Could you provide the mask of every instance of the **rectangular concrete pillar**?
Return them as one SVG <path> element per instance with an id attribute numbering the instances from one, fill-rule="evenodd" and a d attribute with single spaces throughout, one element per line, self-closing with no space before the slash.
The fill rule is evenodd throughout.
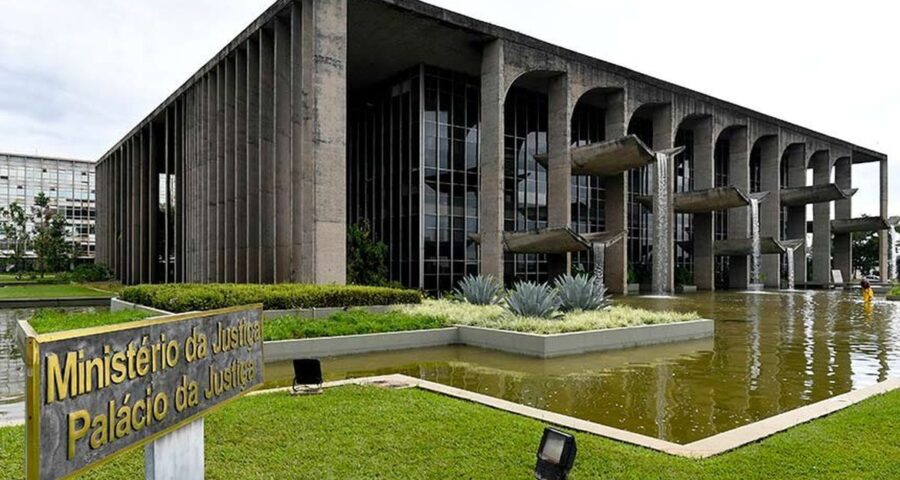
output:
<path id="1" fill-rule="evenodd" d="M 884 230 L 879 232 L 879 269 L 881 276 L 883 282 L 895 280 L 890 278 L 889 255 L 889 248 L 892 248 L 889 231 Z M 889 215 L 888 206 L 889 195 L 888 166 L 888 161 L 885 157 L 879 164 L 880 188 L 880 207 L 879 212 L 882 218 L 887 219 Z"/>
<path id="2" fill-rule="evenodd" d="M 129 211 L 129 233 L 128 240 L 129 244 L 128 253 L 126 260 L 129 264 L 128 273 L 128 284 L 137 284 L 140 280 L 139 270 L 140 248 L 139 236 L 140 200 L 139 196 L 140 190 L 140 169 L 142 140 L 141 142 L 142 132 L 137 134 L 132 142 L 131 149 L 129 171 L 128 179 L 129 185 L 130 206 Z"/>
<path id="3" fill-rule="evenodd" d="M 246 123 L 247 133 L 247 165 L 246 174 L 248 186 L 247 206 L 248 214 L 247 234 L 248 238 L 247 261 L 247 283 L 260 283 L 261 247 L 260 229 L 261 225 L 260 196 L 261 189 L 260 182 L 260 155 L 262 151 L 260 140 L 260 71 L 260 49 L 259 34 L 248 40 L 247 61 L 247 119 Z"/>
<path id="4" fill-rule="evenodd" d="M 781 233 L 780 168 L 780 151 L 778 138 L 773 136 L 760 140 L 760 169 L 761 191 L 769 193 L 760 204 L 760 236 L 765 237 L 772 237 L 780 240 Z M 761 262 L 761 282 L 768 288 L 773 288 L 777 289 L 781 287 L 781 260 L 780 255 L 762 255 Z"/>
<path id="5" fill-rule="evenodd" d="M 674 158 L 669 158 L 668 168 L 665 173 L 668 178 L 666 183 L 669 201 L 667 205 L 665 214 L 668 218 L 666 224 L 669 228 L 663 233 L 658 234 L 655 229 L 660 225 L 654 217 L 654 230 L 653 237 L 655 243 L 665 242 L 668 247 L 663 249 L 666 253 L 665 263 L 666 267 L 663 275 L 667 278 L 657 279 L 659 269 L 656 264 L 662 259 L 655 253 L 660 250 L 654 247 L 653 264 L 653 285 L 662 285 L 666 292 L 674 292 L 674 222 L 675 222 L 673 197 L 674 193 L 674 169 L 675 165 Z M 659 151 L 674 148 L 674 139 L 672 109 L 669 104 L 656 109 L 653 114 L 653 149 Z M 661 174 L 655 163 L 651 168 L 657 175 Z M 651 187 L 651 192 L 655 189 Z"/>
<path id="6" fill-rule="evenodd" d="M 143 236 L 145 240 L 147 256 L 144 260 L 144 277 L 142 281 L 146 283 L 156 283 L 158 279 L 157 274 L 158 256 L 157 240 L 160 234 L 158 222 L 159 210 L 159 179 L 158 174 L 160 166 L 160 129 L 151 122 L 148 128 L 148 142 L 147 150 L 148 154 L 146 166 L 146 192 L 144 213 L 146 218 Z"/>
<path id="7" fill-rule="evenodd" d="M 808 281 L 806 256 L 807 252 L 807 211 L 806 206 L 799 206 L 786 208 L 787 215 L 785 219 L 787 240 L 801 239 L 803 243 L 801 247 L 795 250 L 794 255 L 795 281 L 796 285 L 805 285 Z M 786 149 L 782 161 L 788 162 L 788 172 L 787 187 L 802 187 L 807 185 L 807 174 L 806 153 L 804 145 L 794 145 Z"/>
<path id="8" fill-rule="evenodd" d="M 225 282 L 233 283 L 235 279 L 236 251 L 235 246 L 236 237 L 235 218 L 235 115 L 236 75 L 235 56 L 230 56 L 224 60 L 225 68 L 224 111 L 224 126 L 222 144 L 224 151 L 224 159 L 223 168 L 220 174 L 220 181 L 224 184 L 223 189 L 224 212 L 222 230 L 222 248 L 224 255 L 222 278 Z"/>
<path id="9" fill-rule="evenodd" d="M 550 80 L 548 94 L 548 223 L 549 227 L 569 227 L 571 222 L 571 171 L 570 148 L 571 142 L 570 101 L 568 75 L 562 74 Z M 569 273 L 571 266 L 571 254 L 548 255 L 548 275 L 550 280 Z"/>
<path id="10" fill-rule="evenodd" d="M 694 282 L 698 289 L 711 291 L 715 290 L 714 224 L 713 213 L 693 214 L 693 246 Z M 712 135 L 712 118 L 706 118 L 697 121 L 692 128 L 693 134 L 694 190 L 714 188 L 714 151 L 715 141 Z"/>
<path id="11" fill-rule="evenodd" d="M 225 282 L 225 250 L 226 234 L 225 229 L 226 207 L 225 194 L 227 169 L 225 163 L 225 146 L 226 98 L 227 60 L 217 64 L 217 81 L 215 103 L 215 151 L 212 187 L 214 194 L 213 200 L 214 222 L 214 235 L 211 248 L 213 253 L 214 262 L 214 282 Z"/>
<path id="12" fill-rule="evenodd" d="M 842 273 L 843 278 L 847 283 L 853 278 L 852 243 L 852 235 L 848 233 L 835 233 L 833 237 L 833 257 L 834 269 L 839 269 Z M 849 156 L 838 159 L 835 163 L 835 184 L 842 189 L 848 189 L 852 188 L 852 160 Z M 852 218 L 852 200 L 849 198 L 845 200 L 840 200 L 835 202 L 835 219 L 848 219 Z"/>
<path id="13" fill-rule="evenodd" d="M 616 175 L 605 178 L 605 222 L 606 230 L 612 232 L 627 231 L 628 202 L 627 197 L 627 173 Z M 627 294 L 627 247 L 628 243 L 627 237 L 607 248 L 605 256 L 605 281 L 609 292 L 615 294 Z M 607 95 L 607 99 L 605 119 L 605 139 L 612 139 L 619 138 L 627 134 L 627 121 L 625 117 L 625 97 L 624 90 Z"/>
<path id="14" fill-rule="evenodd" d="M 749 192 L 750 188 L 749 173 L 749 159 L 750 153 L 748 128 L 740 128 L 732 133 L 729 142 L 729 184 Z M 749 218 L 749 207 L 728 210 L 728 239 L 745 239 L 750 237 Z M 749 256 L 732 256 L 729 263 L 729 287 L 736 289 L 746 289 L 749 285 Z"/>
<path id="15" fill-rule="evenodd" d="M 205 225 L 205 237 L 204 253 L 205 263 L 204 270 L 205 276 L 204 283 L 211 283 L 216 282 L 217 263 L 216 265 L 216 230 L 217 224 L 216 205 L 217 180 L 216 176 L 217 142 L 217 90 L 218 80 L 217 69 L 213 69 L 210 74 L 207 87 L 206 106 L 206 145 L 204 171 L 205 177 L 204 193 L 205 197 L 204 203 L 201 207 L 204 213 Z"/>
<path id="16" fill-rule="evenodd" d="M 235 112 L 234 123 L 235 127 L 234 144 L 235 159 L 233 172 L 234 184 L 234 206 L 235 264 L 234 281 L 238 283 L 247 283 L 247 275 L 248 221 L 247 209 L 248 187 L 247 164 L 248 143 L 247 132 L 247 113 L 248 109 L 247 96 L 247 45 L 237 49 L 235 60 Z"/>
<path id="17" fill-rule="evenodd" d="M 831 232 L 831 202 L 827 203 L 818 203 L 813 205 L 813 242 L 812 246 L 813 260 L 812 282 L 819 285 L 824 285 L 830 283 L 832 266 L 831 259 L 831 247 L 832 243 Z M 813 185 L 823 185 L 831 183 L 831 160 L 829 151 L 820 151 L 813 154 L 810 164 L 813 169 Z"/>
<path id="18" fill-rule="evenodd" d="M 504 164 L 504 112 L 505 90 L 503 41 L 495 40 L 485 45 L 483 49 L 481 80 L 481 120 L 479 145 L 481 169 L 480 187 L 479 226 L 481 241 L 481 266 L 480 271 L 482 275 L 491 275 L 502 281 L 504 277 L 503 267 L 504 257 L 502 237 L 503 229 L 504 191 L 503 186 Z"/>
<path id="19" fill-rule="evenodd" d="M 302 48 L 303 124 L 301 162 L 301 185 L 308 187 L 312 183 L 314 195 L 301 194 L 303 229 L 312 229 L 312 242 L 303 241 L 300 266 L 310 266 L 298 279 L 305 282 L 342 284 L 346 282 L 346 193 L 347 60 L 347 0 L 303 0 Z"/>
<path id="20" fill-rule="evenodd" d="M 264 27 L 261 32 L 259 44 L 260 48 L 259 59 L 260 72 L 259 81 L 259 134 L 260 216 L 260 283 L 275 283 L 275 226 L 276 222 L 275 211 L 275 179 L 274 132 L 274 58 L 273 31 Z"/>
<path id="21" fill-rule="evenodd" d="M 291 72 L 291 39 L 290 24 L 276 17 L 274 21 L 274 66 L 275 70 L 274 85 L 274 127 L 275 131 L 274 144 L 274 180 L 275 220 L 274 224 L 275 234 L 275 281 L 279 283 L 291 281 L 292 253 L 292 163 L 291 140 L 291 109 L 292 105 Z"/>

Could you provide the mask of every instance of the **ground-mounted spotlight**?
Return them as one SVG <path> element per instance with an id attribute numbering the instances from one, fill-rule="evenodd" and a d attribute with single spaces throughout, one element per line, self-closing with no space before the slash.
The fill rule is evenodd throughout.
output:
<path id="1" fill-rule="evenodd" d="M 540 480 L 565 480 L 574 463 L 577 449 L 575 439 L 572 435 L 547 427 L 544 431 L 537 454 L 537 461 L 535 469 L 535 479 Z"/>
<path id="2" fill-rule="evenodd" d="M 292 394 L 296 395 L 315 394 L 321 393 L 323 380 L 322 375 L 321 364 L 318 359 L 293 359 L 294 378 L 292 389 Z"/>

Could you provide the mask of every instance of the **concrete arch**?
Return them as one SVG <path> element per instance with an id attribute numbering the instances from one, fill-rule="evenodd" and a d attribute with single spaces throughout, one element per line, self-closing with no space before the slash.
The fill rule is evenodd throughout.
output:
<path id="1" fill-rule="evenodd" d="M 522 87 L 547 93 L 550 81 L 560 77 L 566 75 L 566 71 L 554 70 L 532 69 L 518 72 L 508 80 L 503 93 L 503 99 L 507 98 L 511 89 L 515 87 Z"/>

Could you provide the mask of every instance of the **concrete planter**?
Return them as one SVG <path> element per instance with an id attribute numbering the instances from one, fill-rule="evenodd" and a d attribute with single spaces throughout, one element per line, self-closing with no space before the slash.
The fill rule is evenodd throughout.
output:
<path id="1" fill-rule="evenodd" d="M 43 308 L 68 307 L 107 306 L 110 301 L 110 297 L 76 297 L 72 298 L 50 298 L 22 299 L 0 300 L 0 308 Z"/>
<path id="2" fill-rule="evenodd" d="M 548 358 L 607 350 L 619 349 L 705 338 L 714 335 L 714 320 L 697 320 L 693 321 L 654 325 L 647 325 L 551 335 L 543 335 L 464 326 L 459 327 L 460 343 L 529 356 Z"/>
<path id="3" fill-rule="evenodd" d="M 174 313 L 146 306 L 125 301 L 118 298 L 113 298 L 109 300 L 110 311 L 114 312 L 126 310 L 138 310 L 143 311 L 155 316 L 173 315 Z"/>
<path id="4" fill-rule="evenodd" d="M 302 358 L 337 356 L 382 351 L 397 350 L 449 345 L 458 343 L 458 335 L 456 327 L 439 329 L 345 336 L 276 341 L 264 342 L 264 361 L 273 362 Z"/>
<path id="5" fill-rule="evenodd" d="M 293 316 L 312 319 L 317 318 L 324 318 L 335 313 L 351 310 L 364 310 L 371 313 L 383 313 L 396 308 L 401 308 L 408 305 L 399 304 L 395 305 L 361 306 L 346 307 L 326 308 L 293 309 L 291 310 L 268 310 L 264 311 L 264 319 L 272 319 L 287 316 Z"/>
<path id="6" fill-rule="evenodd" d="M 696 285 L 676 285 L 675 289 L 676 293 L 695 293 L 699 290 L 698 289 Z"/>

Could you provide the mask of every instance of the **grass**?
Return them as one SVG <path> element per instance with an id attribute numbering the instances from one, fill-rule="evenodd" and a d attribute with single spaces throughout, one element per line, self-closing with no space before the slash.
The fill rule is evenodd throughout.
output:
<path id="1" fill-rule="evenodd" d="M 598 311 L 582 311 L 570 312 L 559 318 L 547 319 L 514 316 L 499 306 L 481 306 L 444 300 L 427 300 L 421 304 L 400 308 L 402 312 L 413 315 L 423 315 L 445 319 L 449 324 L 481 327 L 540 334 L 554 334 L 653 324 L 670 323 L 695 320 L 700 317 L 695 313 L 679 313 L 668 311 L 651 311 L 632 307 L 617 305 Z"/>
<path id="2" fill-rule="evenodd" d="M 311 319 L 295 317 L 282 317 L 266 321 L 264 327 L 264 337 L 266 341 L 352 335 L 441 328 L 447 326 L 443 318 L 427 315 L 415 315 L 396 311 L 381 313 L 372 313 L 362 310 L 347 310 L 349 311 L 336 313 L 322 319 Z"/>
<path id="3" fill-rule="evenodd" d="M 112 292 L 104 291 L 100 291 L 80 285 L 74 284 L 38 284 L 34 285 L 19 285 L 0 287 L 0 300 L 39 299 L 62 298 L 87 297 L 109 297 L 113 296 Z"/>
<path id="4" fill-rule="evenodd" d="M 896 285 L 894 285 L 890 291 L 889 295 L 892 296 L 900 296 L 900 284 Z"/>
<path id="5" fill-rule="evenodd" d="M 357 479 L 532 478 L 536 450 L 544 424 L 527 418 L 415 389 L 393 390 L 354 386 L 331 389 L 319 396 L 297 397 L 281 394 L 246 397 L 206 417 L 206 478 L 211 479 Z M 881 396 L 743 448 L 705 460 L 679 458 L 587 434 L 575 433 L 579 451 L 571 479 L 718 479 L 722 478 L 773 479 L 879 479 L 900 477 L 900 391 Z M 0 429 L 0 479 L 22 479 L 23 427 Z M 142 478 L 144 453 L 137 449 L 93 470 L 86 478 L 97 479 Z"/>
<path id="6" fill-rule="evenodd" d="M 115 312 L 104 311 L 100 312 L 68 312 L 50 309 L 42 309 L 35 314 L 29 322 L 36 332 L 40 334 L 69 330 L 116 324 L 147 318 L 150 314 L 136 310 L 127 310 Z"/>

